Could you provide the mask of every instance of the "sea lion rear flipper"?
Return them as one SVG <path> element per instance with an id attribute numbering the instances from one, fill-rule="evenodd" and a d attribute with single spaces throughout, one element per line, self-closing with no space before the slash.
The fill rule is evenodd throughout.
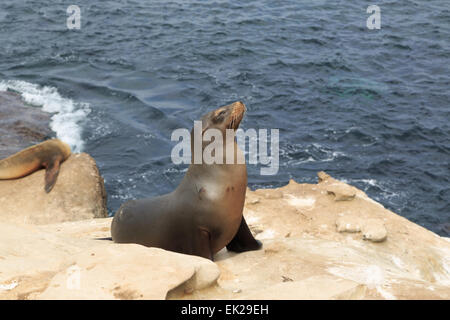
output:
<path id="1" fill-rule="evenodd" d="M 45 181 L 45 189 L 46 193 L 49 193 L 53 188 L 56 182 L 59 172 L 60 168 L 61 158 L 55 158 L 51 163 L 46 166 Z"/>
<path id="2" fill-rule="evenodd" d="M 242 252 L 256 250 L 260 249 L 262 246 L 262 242 L 254 238 L 243 216 L 242 220 L 239 228 L 236 234 L 229 244 L 226 246 L 227 250 L 237 252 Z"/>

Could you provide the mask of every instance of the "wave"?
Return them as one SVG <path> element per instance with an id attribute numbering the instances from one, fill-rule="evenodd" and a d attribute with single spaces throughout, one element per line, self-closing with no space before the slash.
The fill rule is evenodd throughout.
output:
<path id="1" fill-rule="evenodd" d="M 42 86 L 24 81 L 16 80 L 5 80 L 0 82 L 0 91 L 13 91 L 18 93 L 25 102 L 33 106 L 41 107 L 43 111 L 53 114 L 50 123 L 50 127 L 56 134 L 57 138 L 69 144 L 74 152 L 82 152 L 84 145 L 82 138 L 82 124 L 91 110 L 88 103 L 84 103 L 76 102 L 68 98 L 62 97 L 58 92 L 56 88 L 48 86 Z"/>
<path id="2" fill-rule="evenodd" d="M 369 194 L 369 196 L 379 202 L 384 203 L 390 204 L 396 199 L 400 199 L 406 197 L 406 193 L 401 191 L 395 190 L 396 188 L 392 186 L 392 182 L 386 181 L 381 182 L 374 179 L 353 179 L 339 178 L 340 181 L 353 185 L 360 189 Z M 396 207 L 399 212 L 402 209 L 397 206 Z"/>
<path id="3" fill-rule="evenodd" d="M 331 162 L 339 159 L 348 158 L 348 155 L 345 153 L 340 151 L 336 151 L 329 147 L 317 143 L 313 143 L 308 145 L 296 144 L 288 144 L 280 148 L 280 158 L 284 159 L 284 163 L 288 166 L 293 166 L 311 162 L 316 163 Z"/>

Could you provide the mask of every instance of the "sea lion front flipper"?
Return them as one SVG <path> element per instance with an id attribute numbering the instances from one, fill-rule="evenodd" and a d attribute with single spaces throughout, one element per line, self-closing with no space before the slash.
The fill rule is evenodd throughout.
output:
<path id="1" fill-rule="evenodd" d="M 45 189 L 46 193 L 49 193 L 53 188 L 56 182 L 59 173 L 61 160 L 63 160 L 59 157 L 55 158 L 53 161 L 46 166 L 45 181 Z"/>
<path id="2" fill-rule="evenodd" d="M 227 250 L 237 252 L 242 252 L 256 250 L 260 249 L 262 246 L 262 242 L 254 238 L 243 216 L 242 220 L 239 228 L 236 234 L 229 244 L 226 246 Z"/>
<path id="3" fill-rule="evenodd" d="M 199 228 L 198 236 L 194 254 L 211 260 L 212 262 L 213 260 L 213 256 L 211 248 L 211 238 L 210 233 L 206 230 L 202 228 Z"/>

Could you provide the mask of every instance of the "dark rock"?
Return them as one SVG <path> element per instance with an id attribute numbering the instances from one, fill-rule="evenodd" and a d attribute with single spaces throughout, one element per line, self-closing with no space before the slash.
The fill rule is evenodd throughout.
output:
<path id="1" fill-rule="evenodd" d="M 54 135 L 49 126 L 51 114 L 45 112 L 38 108 L 31 106 L 27 106 L 21 99 L 19 95 L 13 92 L 6 91 L 0 92 L 0 159 L 7 157 L 31 145 L 36 144 L 53 136 Z"/>

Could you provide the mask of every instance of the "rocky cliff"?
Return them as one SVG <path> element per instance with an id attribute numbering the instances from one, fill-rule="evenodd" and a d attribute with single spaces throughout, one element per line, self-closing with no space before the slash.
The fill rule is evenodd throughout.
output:
<path id="1" fill-rule="evenodd" d="M 80 154 L 72 154 L 67 160 L 62 163 L 56 184 L 51 192 L 47 194 L 44 189 L 45 179 L 45 170 L 39 170 L 24 178 L 11 180 L 0 180 L 0 221 L 4 222 L 19 223 L 44 224 L 86 219 L 107 217 L 106 196 L 103 179 L 100 174 L 94 159 L 85 153 Z"/>
<path id="2" fill-rule="evenodd" d="M 248 191 L 244 213 L 253 233 L 265 244 L 262 250 L 237 254 L 223 250 L 215 256 L 215 262 L 200 258 L 132 244 L 114 244 L 109 239 L 111 218 L 92 219 L 50 224 L 25 224 L 21 221 L 5 220 L 0 214 L 0 299 L 7 299 L 408 299 L 450 299 L 450 245 L 449 241 L 391 212 L 359 190 L 321 172 L 318 184 L 299 184 L 292 180 L 283 188 Z"/>

